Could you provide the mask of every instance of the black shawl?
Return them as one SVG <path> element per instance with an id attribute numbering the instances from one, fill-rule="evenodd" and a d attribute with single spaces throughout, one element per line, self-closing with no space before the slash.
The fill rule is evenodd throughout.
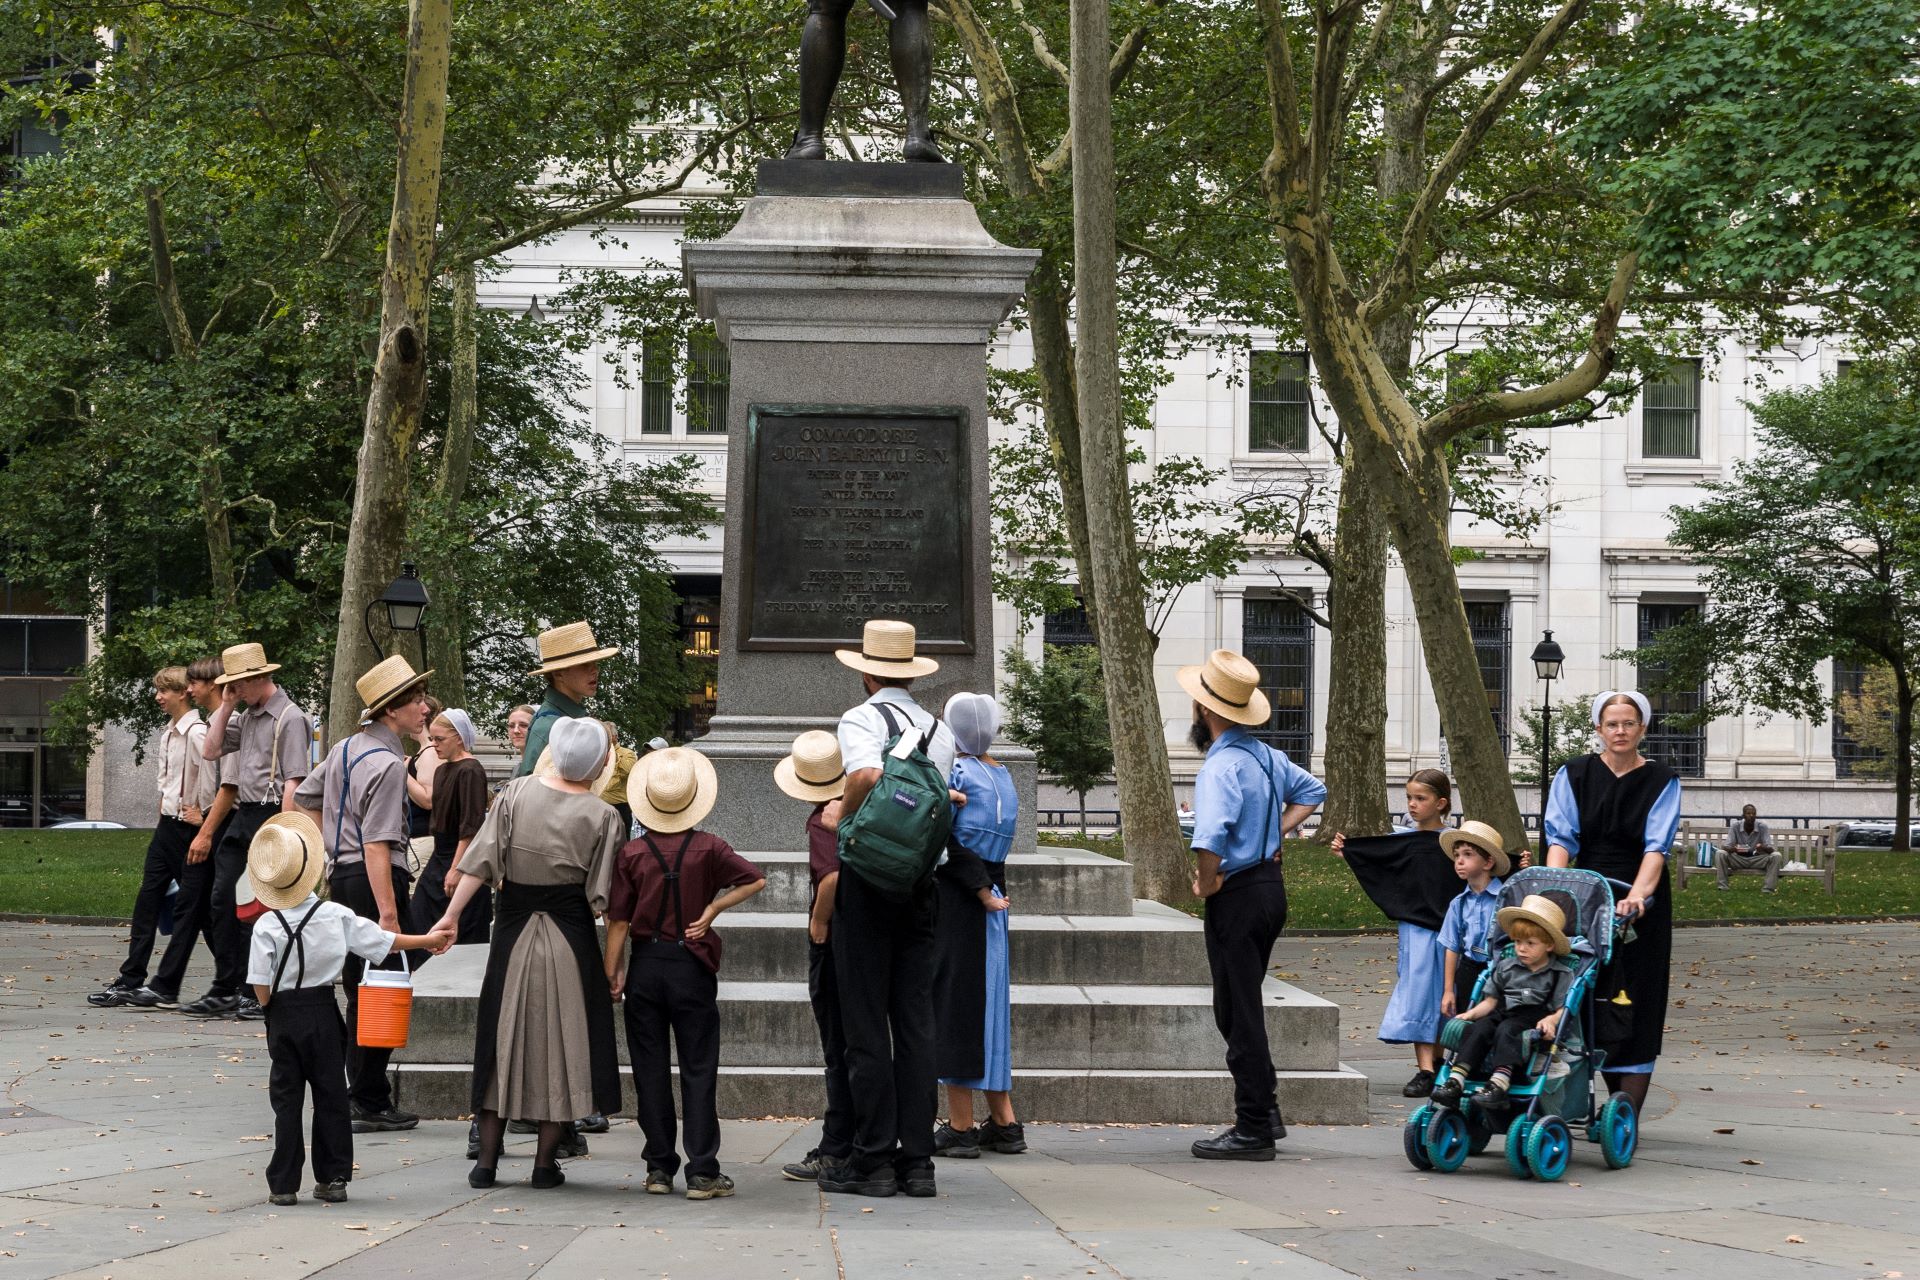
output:
<path id="1" fill-rule="evenodd" d="M 1438 932 L 1450 903 L 1464 887 L 1451 862 L 1442 854 L 1437 831 L 1413 831 L 1374 837 L 1348 837 L 1344 843 L 1345 860 L 1365 893 L 1388 918 Z"/>

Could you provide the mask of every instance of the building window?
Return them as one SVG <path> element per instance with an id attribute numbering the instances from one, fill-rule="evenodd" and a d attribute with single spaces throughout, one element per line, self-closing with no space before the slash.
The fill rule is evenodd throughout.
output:
<path id="1" fill-rule="evenodd" d="M 673 409 L 674 354 L 671 335 L 653 331 L 643 339 L 641 375 L 641 433 L 645 435 L 668 435 L 672 432 Z"/>
<path id="2" fill-rule="evenodd" d="M 1509 750 L 1508 697 L 1511 657 L 1510 610 L 1507 600 L 1492 601 L 1468 601 L 1465 606 L 1488 704 L 1504 751 Z"/>
<path id="3" fill-rule="evenodd" d="M 1044 644 L 1051 646 L 1096 645 L 1087 610 L 1083 604 L 1077 603 L 1068 608 L 1047 613 L 1044 618 L 1043 635 Z"/>
<path id="4" fill-rule="evenodd" d="M 1644 389 L 1642 401 L 1643 437 L 1643 455 L 1648 458 L 1698 458 L 1700 417 L 1700 362 L 1695 359 L 1682 359 L 1674 362 L 1664 374 L 1649 380 Z"/>
<path id="5" fill-rule="evenodd" d="M 1313 623 L 1297 599 L 1290 597 L 1244 599 L 1242 652 L 1260 670 L 1261 686 L 1271 705 L 1271 717 L 1265 725 L 1252 727 L 1251 734 L 1305 767 L 1310 767 L 1313 741 L 1312 709 Z"/>
<path id="6" fill-rule="evenodd" d="M 1303 353 L 1264 350 L 1251 352 L 1249 371 L 1249 451 L 1254 452 L 1302 452 L 1308 449 L 1309 434 L 1308 389 L 1308 357 Z"/>
<path id="7" fill-rule="evenodd" d="M 1486 393 L 1499 389 L 1491 386 L 1476 386 L 1470 377 L 1471 352 L 1455 352 L 1446 359 L 1445 384 L 1446 399 L 1450 404 L 1469 395 Z M 1507 451 L 1505 430 L 1496 424 L 1471 429 L 1462 439 L 1460 447 L 1465 453 L 1492 456 L 1504 456 Z"/>
<path id="8" fill-rule="evenodd" d="M 1637 666 L 1639 686 L 1649 699 L 1653 714 L 1641 749 L 1644 755 L 1665 764 L 1682 777 L 1703 777 L 1705 749 L 1705 726 L 1688 729 L 1675 728 L 1671 723 L 1673 716 L 1696 713 L 1702 704 L 1703 689 L 1657 693 L 1648 688 L 1659 683 L 1666 670 L 1661 665 L 1642 663 Z M 1640 603 L 1638 611 L 1638 644 L 1644 649 L 1669 627 L 1693 618 L 1699 606 L 1689 603 Z"/>
<path id="9" fill-rule="evenodd" d="M 723 434 L 727 431 L 729 357 L 725 346 L 713 332 L 696 332 L 689 337 L 687 386 L 688 404 L 688 434 Z"/>
<path id="10" fill-rule="evenodd" d="M 674 586 L 681 599 L 676 610 L 676 623 L 684 662 L 689 675 L 689 690 L 685 703 L 674 712 L 670 730 L 673 740 L 683 743 L 705 734 L 717 704 L 717 684 L 721 580 L 714 575 L 677 575 Z"/>
<path id="11" fill-rule="evenodd" d="M 1833 691 L 1835 703 L 1831 718 L 1831 740 L 1837 778 L 1876 777 L 1877 770 L 1863 768 L 1883 759 L 1883 752 L 1877 748 L 1864 745 L 1855 736 L 1861 726 L 1850 722 L 1843 716 L 1838 700 L 1843 696 L 1859 697 L 1864 691 L 1868 667 L 1864 664 L 1834 660 Z"/>

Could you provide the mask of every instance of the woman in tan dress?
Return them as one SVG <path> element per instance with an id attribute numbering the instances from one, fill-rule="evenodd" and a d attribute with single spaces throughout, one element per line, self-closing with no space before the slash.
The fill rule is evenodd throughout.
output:
<path id="1" fill-rule="evenodd" d="M 565 1182 L 554 1155 L 568 1121 L 588 1113 L 617 1111 L 621 1099 L 610 993 L 599 953 L 594 917 L 606 908 L 612 870 L 627 831 L 612 808 L 590 792 L 610 750 L 606 731 L 597 720 L 578 718 L 557 720 L 549 738 L 556 774 L 518 778 L 506 786 L 458 865 L 461 877 L 442 922 L 454 929 L 468 902 L 484 883 L 498 890 L 498 910 L 480 999 L 474 1056 L 472 1104 L 478 1123 L 481 1152 L 468 1180 L 476 1189 L 493 1186 L 508 1116 L 537 1121 L 538 1139 L 531 1185 L 550 1188 Z"/>

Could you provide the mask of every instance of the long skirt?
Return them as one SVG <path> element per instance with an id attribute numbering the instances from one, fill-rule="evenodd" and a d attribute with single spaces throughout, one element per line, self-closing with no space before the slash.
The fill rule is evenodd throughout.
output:
<path id="1" fill-rule="evenodd" d="M 1007 911 L 983 913 L 985 942 L 983 1027 L 981 1036 L 983 1073 L 974 1078 L 941 1078 L 941 1084 L 980 1090 L 1007 1091 L 1011 1088 L 1010 980 L 1008 924 Z M 997 896 L 1004 893 L 997 884 L 993 889 Z"/>
<path id="2" fill-rule="evenodd" d="M 1663 867 L 1646 912 L 1633 922 L 1634 940 L 1614 947 L 1613 962 L 1594 998 L 1607 998 L 1615 988 L 1623 988 L 1632 1010 L 1620 1028 L 1601 1028 L 1596 1046 L 1605 1051 L 1607 1072 L 1651 1073 L 1663 1046 L 1664 1024 L 1668 1009 L 1673 931 L 1671 884 L 1667 868 Z M 1644 855 L 1638 852 L 1612 853 L 1582 849 L 1577 866 L 1630 884 L 1636 878 Z"/>
<path id="3" fill-rule="evenodd" d="M 1440 1012 L 1444 986 L 1444 952 L 1437 932 L 1416 924 L 1401 922 L 1398 927 L 1397 982 L 1383 1016 L 1377 1039 L 1387 1043 L 1436 1043 L 1444 1020 Z"/>

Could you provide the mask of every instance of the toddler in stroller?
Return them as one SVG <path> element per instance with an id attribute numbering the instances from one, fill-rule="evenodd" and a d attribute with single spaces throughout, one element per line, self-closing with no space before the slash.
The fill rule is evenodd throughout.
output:
<path id="1" fill-rule="evenodd" d="M 1465 1079 L 1483 1066 L 1489 1071 L 1487 1084 L 1478 1097 L 1480 1105 L 1492 1110 L 1504 1106 L 1513 1077 L 1524 1069 L 1530 1054 L 1525 1032 L 1536 1029 L 1544 1039 L 1553 1040 L 1566 1014 L 1565 1003 L 1576 970 L 1567 959 L 1571 951 L 1564 908 L 1547 896 L 1535 895 L 1497 913 L 1498 926 L 1513 946 L 1492 965 L 1478 1002 L 1458 1016 L 1470 1024 L 1462 1033 L 1449 1079 L 1432 1093 L 1434 1104 L 1453 1108 L 1461 1101 Z"/>

